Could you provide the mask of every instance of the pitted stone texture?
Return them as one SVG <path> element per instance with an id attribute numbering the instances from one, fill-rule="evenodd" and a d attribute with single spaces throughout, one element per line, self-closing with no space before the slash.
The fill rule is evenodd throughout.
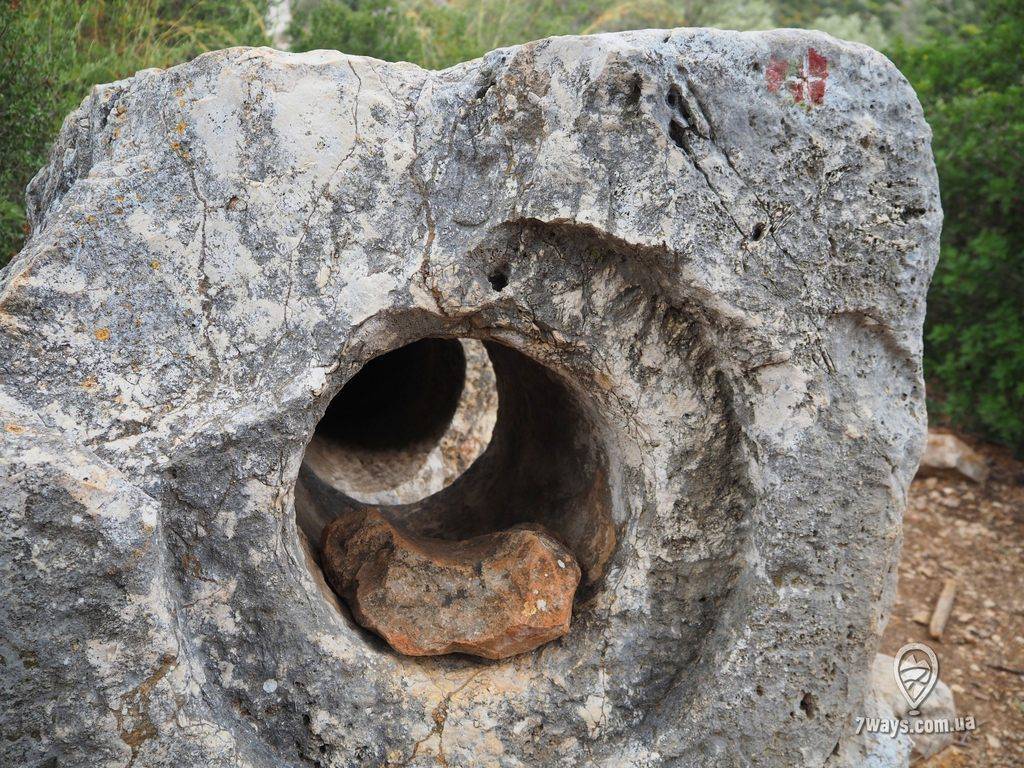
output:
<path id="1" fill-rule="evenodd" d="M 327 581 L 346 601 L 360 624 L 383 636 L 399 653 L 416 656 L 464 653 L 499 660 L 529 651 L 569 632 L 574 594 L 580 580 L 580 570 L 571 554 L 546 531 L 522 527 L 457 542 L 406 536 L 377 511 L 355 511 L 338 517 L 324 529 L 321 559 Z"/>
<path id="2" fill-rule="evenodd" d="M 889 721 L 948 720 L 952 723 L 956 716 L 954 697 L 949 687 L 940 679 L 921 707 L 919 716 L 908 717 L 909 705 L 897 686 L 893 672 L 894 658 L 883 654 L 877 654 L 872 664 L 869 686 L 862 708 L 857 714 L 858 720 L 849 724 L 850 735 L 842 742 L 840 758 L 842 764 L 864 768 L 888 768 L 918 765 L 939 753 L 953 742 L 953 733 L 942 733 L 909 735 L 901 732 L 872 733 L 863 727 L 857 732 L 857 722 L 864 723 L 858 718 L 871 718 Z"/>
<path id="3" fill-rule="evenodd" d="M 440 73 L 323 51 L 299 55 L 237 48 L 98 88 L 65 123 L 48 164 L 30 186 L 31 237 L 0 282 L 0 655 L 0 762 L 6 765 L 269 766 L 746 766 L 839 765 L 849 719 L 861 710 L 871 661 L 892 594 L 905 492 L 924 442 L 920 333 L 941 218 L 928 129 L 910 86 L 881 54 L 816 33 L 674 30 L 548 40 L 498 51 Z M 330 399 L 365 360 L 425 336 L 486 340 L 502 397 L 525 368 L 502 351 L 518 349 L 558 382 L 578 430 L 563 439 L 585 478 L 521 471 L 510 457 L 538 441 L 542 427 L 520 437 L 500 406 L 493 445 L 433 503 L 459 498 L 486 534 L 489 510 L 536 509 L 576 553 L 611 542 L 562 640 L 502 662 L 398 656 L 350 622 L 303 551 L 292 499 L 304 449 Z M 585 524 L 601 508 L 601 537 Z M 542 494 L 557 479 L 565 493 Z"/>

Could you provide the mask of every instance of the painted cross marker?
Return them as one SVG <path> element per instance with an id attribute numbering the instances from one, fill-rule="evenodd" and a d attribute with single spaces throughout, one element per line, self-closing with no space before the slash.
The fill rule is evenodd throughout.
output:
<path id="1" fill-rule="evenodd" d="M 766 71 L 766 81 L 769 92 L 776 93 L 785 85 L 796 103 L 805 103 L 810 106 L 821 104 L 824 99 L 828 74 L 828 63 L 825 57 L 813 48 L 809 47 L 794 75 L 789 75 L 791 63 L 782 59 L 772 59 Z"/>

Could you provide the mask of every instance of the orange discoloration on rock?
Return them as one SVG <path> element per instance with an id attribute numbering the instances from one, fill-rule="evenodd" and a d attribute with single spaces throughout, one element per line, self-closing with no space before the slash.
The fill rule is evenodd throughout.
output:
<path id="1" fill-rule="evenodd" d="M 404 534 L 375 509 L 346 513 L 325 528 L 321 547 L 324 572 L 332 588 L 344 598 L 358 622 L 385 638 L 400 653 L 416 656 L 461 652 L 498 660 L 526 652 L 568 633 L 574 595 L 582 574 L 572 554 L 541 526 L 522 526 L 461 541 L 418 538 Z"/>
<path id="2" fill-rule="evenodd" d="M 95 328 L 94 334 L 95 338 L 99 341 L 105 341 L 109 340 L 110 336 L 110 332 L 109 328 L 105 327 Z"/>

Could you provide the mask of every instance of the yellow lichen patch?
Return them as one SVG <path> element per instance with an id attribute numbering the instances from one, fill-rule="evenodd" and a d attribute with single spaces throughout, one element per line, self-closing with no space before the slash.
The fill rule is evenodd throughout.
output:
<path id="1" fill-rule="evenodd" d="M 150 266 L 153 270 L 157 270 L 159 269 L 161 265 L 159 261 L 160 260 L 154 259 L 150 262 Z"/>
<path id="2" fill-rule="evenodd" d="M 21 434 L 25 432 L 25 427 L 16 423 L 10 422 L 5 424 L 5 428 L 7 432 L 14 434 Z"/>
<path id="3" fill-rule="evenodd" d="M 94 334 L 95 338 L 100 341 L 107 341 L 110 337 L 110 332 L 109 328 L 105 327 L 102 327 L 95 329 Z"/>
<path id="4" fill-rule="evenodd" d="M 190 160 L 191 156 L 190 152 L 182 147 L 181 143 L 175 140 L 171 140 L 170 145 L 171 149 L 180 155 L 179 156 L 186 160 Z"/>
<path id="5" fill-rule="evenodd" d="M 174 128 L 179 135 L 184 134 L 186 127 L 185 123 L 183 121 L 179 121 Z"/>

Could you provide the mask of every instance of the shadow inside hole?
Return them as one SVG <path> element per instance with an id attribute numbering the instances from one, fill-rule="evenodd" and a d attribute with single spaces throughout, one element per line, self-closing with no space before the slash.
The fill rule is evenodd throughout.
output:
<path id="1" fill-rule="evenodd" d="M 509 279 L 506 270 L 503 268 L 499 268 L 492 272 L 488 276 L 488 280 L 492 288 L 496 292 L 500 292 L 508 285 Z"/>
<path id="2" fill-rule="evenodd" d="M 321 480 L 351 498 L 367 503 L 393 505 L 414 501 L 444 488 L 486 447 L 494 421 L 497 400 L 490 363 L 480 342 L 425 338 L 380 356 L 365 364 L 331 401 L 305 452 L 303 463 Z"/>
<path id="3" fill-rule="evenodd" d="M 494 342 L 484 343 L 494 371 L 498 401 L 497 421 L 487 448 L 465 472 L 443 490 L 411 503 L 387 505 L 361 503 L 335 486 L 316 463 L 308 458 L 315 438 L 299 472 L 295 501 L 298 524 L 318 554 L 322 528 L 339 514 L 372 506 L 379 509 L 407 534 L 455 541 L 499 531 L 524 523 L 540 523 L 572 550 L 583 573 L 576 603 L 583 602 L 595 592 L 615 549 L 617 538 L 607 477 L 607 458 L 600 442 L 597 417 L 562 377 L 518 351 Z M 375 422 L 374 412 L 359 413 L 359 429 L 335 422 L 339 414 L 351 413 L 344 388 L 334 399 L 343 399 L 342 406 L 331 404 L 319 429 L 319 452 L 328 456 L 380 444 L 387 451 L 401 450 L 399 437 L 416 440 L 435 432 L 454 410 L 446 397 L 424 398 L 433 405 L 433 415 L 424 413 L 421 405 L 395 404 L 389 398 L 421 390 L 404 385 L 385 396 L 382 389 L 350 401 L 367 409 L 371 403 L 382 420 Z M 417 353 L 387 358 L 386 367 L 369 364 L 362 371 L 387 371 L 386 381 L 444 382 L 440 372 L 453 370 L 445 345 L 432 344 L 417 348 Z M 386 437 L 363 436 L 363 429 L 372 431 L 377 422 L 391 431 Z M 411 415 L 407 421 L 393 418 L 396 408 Z M 417 371 L 425 365 L 425 378 Z M 433 354 L 444 359 L 429 360 Z"/>
<path id="4" fill-rule="evenodd" d="M 436 443 L 451 422 L 464 386 L 466 362 L 461 344 L 455 339 L 427 339 L 417 341 L 372 359 L 359 370 L 330 403 L 315 432 L 316 436 L 338 445 L 338 450 L 367 449 L 371 450 L 404 449 L 423 443 Z"/>

